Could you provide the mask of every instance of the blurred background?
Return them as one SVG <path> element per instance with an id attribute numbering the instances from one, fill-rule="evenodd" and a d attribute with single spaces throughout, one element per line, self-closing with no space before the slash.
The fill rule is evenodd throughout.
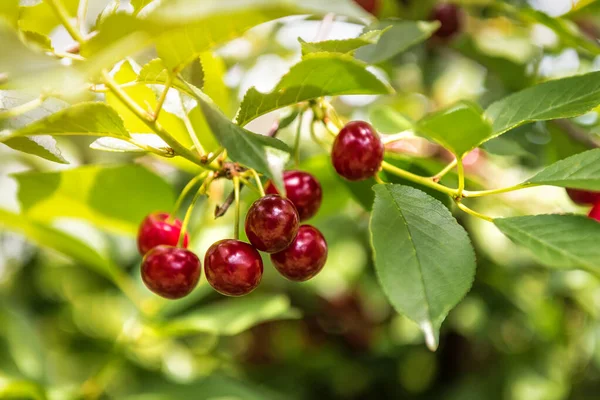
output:
<path id="1" fill-rule="evenodd" d="M 72 193 L 35 205 L 36 181 L 14 175 L 23 172 L 59 172 L 85 165 L 136 164 L 146 168 L 131 170 L 139 184 L 126 193 L 149 208 L 169 207 L 196 171 L 188 165 L 168 163 L 154 157 L 90 150 L 91 138 L 57 139 L 70 166 L 54 164 L 0 146 L 0 209 L 13 215 L 34 207 L 32 218 L 44 222 L 41 243 L 67 235 L 81 242 L 70 258 L 0 226 L 0 399 L 297 399 L 590 400 L 600 398 L 600 281 L 586 272 L 549 270 L 537 264 L 528 252 L 512 244 L 491 224 L 457 213 L 476 245 L 478 265 L 473 289 L 449 315 L 442 329 L 439 349 L 434 354 L 426 348 L 417 325 L 393 311 L 379 287 L 371 261 L 365 191 L 346 184 L 333 173 L 328 156 L 302 130 L 302 169 L 313 173 L 323 185 L 324 203 L 311 223 L 321 229 L 329 244 L 329 258 L 322 273 L 307 283 L 289 283 L 276 273 L 266 257 L 264 282 L 251 296 L 227 300 L 212 290 L 204 279 L 189 298 L 168 302 L 151 295 L 141 282 L 134 226 L 144 216 L 123 198 L 121 206 L 130 225 L 123 226 L 98 214 L 86 219 L 73 218 L 58 209 L 72 207 L 80 182 L 72 175 Z M 397 96 L 342 96 L 331 101 L 342 118 L 368 120 L 383 134 L 399 133 L 426 114 L 464 98 L 486 106 L 512 92 L 546 80 L 600 69 L 600 57 L 590 50 L 600 36 L 600 2 L 591 0 L 459 1 L 462 29 L 451 37 L 430 39 L 372 69 L 397 90 Z M 206 78 L 204 89 L 231 118 L 248 87 L 268 92 L 300 57 L 299 37 L 307 41 L 356 37 L 364 27 L 340 20 L 289 18 L 262 25 L 201 58 Z M 496 188 L 518 183 L 546 165 L 600 144 L 598 112 L 594 111 L 577 119 L 525 125 L 471 153 L 466 162 L 470 187 Z M 474 204 L 478 211 L 494 216 L 588 211 L 571 202 L 562 188 L 541 187 L 483 199 Z M 229 183 L 218 181 L 193 213 L 190 246 L 202 258 L 207 248 L 218 239 L 233 236 L 233 212 L 215 221 L 213 211 L 230 191 Z M 436 145 L 410 134 L 396 144 L 391 155 L 422 175 L 433 175 L 451 160 L 451 155 Z M 436 0 L 380 0 L 374 12 L 380 18 L 430 20 Z M 25 0 L 37 29 L 50 35 L 57 51 L 73 45 L 67 33 L 52 20 L 33 19 L 47 12 L 34 0 Z M 92 28 L 107 6 L 128 12 L 130 3 L 89 0 L 88 26 Z M 123 76 L 156 57 L 150 49 L 115 67 Z M 278 111 L 253 121 L 247 128 L 265 134 L 282 114 Z M 0 90 L 0 107 L 8 108 L 21 103 L 18 93 Z M 279 138 L 291 144 L 297 122 L 279 132 Z M 97 271 L 108 262 L 124 274 L 110 277 Z M 165 110 L 177 111 L 179 98 L 168 96 Z M 133 306 L 136 300 L 155 316 L 150 320 Z M 257 197 L 245 190 L 243 211 Z M 116 194 L 99 192 L 88 195 L 108 198 Z"/>

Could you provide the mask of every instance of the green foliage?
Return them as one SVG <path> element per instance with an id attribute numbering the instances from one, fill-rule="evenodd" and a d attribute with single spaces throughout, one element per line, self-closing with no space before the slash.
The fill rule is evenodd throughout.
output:
<path id="1" fill-rule="evenodd" d="M 600 149 L 594 149 L 567 158 L 559 161 L 549 166 L 529 180 L 528 183 L 551 185 L 555 186 L 584 189 L 593 190 L 600 190 Z"/>
<path id="2" fill-rule="evenodd" d="M 331 40 L 316 42 L 307 42 L 299 38 L 301 46 L 302 55 L 305 56 L 312 53 L 321 53 L 325 52 L 334 53 L 351 54 L 359 48 L 370 44 L 374 44 L 379 40 L 381 36 L 387 29 L 382 30 L 373 30 L 365 33 L 359 37 L 341 40 Z"/>
<path id="3" fill-rule="evenodd" d="M 68 164 L 68 161 L 62 156 L 62 152 L 56 145 L 56 140 L 49 136 L 25 137 L 16 136 L 9 134 L 1 138 L 0 137 L 0 142 L 13 149 L 40 157 L 47 160 L 63 164 Z"/>

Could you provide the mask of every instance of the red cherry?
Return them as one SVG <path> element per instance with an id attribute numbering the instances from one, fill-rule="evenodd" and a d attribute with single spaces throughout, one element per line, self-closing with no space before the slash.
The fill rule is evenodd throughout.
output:
<path id="1" fill-rule="evenodd" d="M 595 205 L 591 210 L 588 216 L 591 218 L 600 222 L 600 202 L 596 204 Z"/>
<path id="2" fill-rule="evenodd" d="M 355 2 L 359 5 L 366 11 L 374 15 L 378 9 L 379 4 L 379 0 L 355 0 Z"/>
<path id="3" fill-rule="evenodd" d="M 333 166 L 340 175 L 351 181 L 357 181 L 366 179 L 374 176 L 380 168 L 384 157 L 384 146 L 374 129 L 370 124 L 360 121 L 354 121 L 347 124 L 338 134 L 334 142 L 332 150 L 332 158 Z"/>
<path id="4" fill-rule="evenodd" d="M 572 200 L 574 202 L 581 205 L 593 204 L 600 203 L 600 192 L 596 192 L 592 191 L 576 189 L 566 188 L 567 193 Z"/>
<path id="5" fill-rule="evenodd" d="M 286 278 L 293 281 L 305 281 L 313 277 L 320 272 L 325 264 L 327 257 L 327 244 L 324 237 L 319 230 L 309 225 L 302 225 L 299 229 L 298 234 L 295 239 L 289 247 L 282 251 L 271 255 L 271 259 L 276 269 Z"/>
<path id="6" fill-rule="evenodd" d="M 245 228 L 246 234 L 251 244 L 258 250 L 270 253 L 281 251 L 289 245 L 295 237 L 298 231 L 299 223 L 299 216 L 292 202 L 278 195 L 269 194 L 263 197 L 254 202 L 247 214 L 245 222 Z"/>
<path id="7" fill-rule="evenodd" d="M 230 296 L 241 296 L 249 293 L 255 289 L 261 281 L 263 270 L 263 264 L 260 255 L 256 249 L 249 244 L 238 240 L 231 239 L 227 239 L 216 242 L 208 249 L 204 260 L 206 277 L 209 283 L 214 289 L 222 294 Z"/>
<path id="8" fill-rule="evenodd" d="M 144 284 L 154 293 L 165 298 L 172 299 L 176 299 L 181 298 L 189 294 L 196 286 L 200 278 L 201 270 L 200 260 L 194 253 L 189 250 L 166 245 L 160 245 L 150 250 L 143 258 L 141 270 L 141 274 Z"/>
<path id="9" fill-rule="evenodd" d="M 141 255 L 143 255 L 153 248 L 159 245 L 164 245 L 177 246 L 181 230 L 181 221 L 177 219 L 168 222 L 170 215 L 166 213 L 161 213 L 157 212 L 149 215 L 144 219 L 140 225 L 138 233 L 138 249 Z M 183 247 L 187 248 L 189 240 L 188 234 L 186 232 L 183 242 Z"/>
<path id="10" fill-rule="evenodd" d="M 320 184 L 314 176 L 306 172 L 300 171 L 285 171 L 283 177 L 287 197 L 294 205 L 299 215 L 300 221 L 308 220 L 317 213 L 322 201 L 322 189 Z M 279 194 L 276 187 L 269 180 L 265 189 L 267 194 Z"/>
<path id="11" fill-rule="evenodd" d="M 439 38 L 447 39 L 458 33 L 462 30 L 464 16 L 461 9 L 457 5 L 445 3 L 446 4 L 439 4 L 433 9 L 431 19 L 439 21 L 441 24 L 440 28 L 433 34 Z"/>

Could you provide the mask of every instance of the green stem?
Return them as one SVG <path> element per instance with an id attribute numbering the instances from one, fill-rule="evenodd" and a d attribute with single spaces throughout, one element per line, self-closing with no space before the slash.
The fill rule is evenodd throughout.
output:
<path id="1" fill-rule="evenodd" d="M 158 100 L 157 104 L 153 113 L 153 121 L 157 121 L 167 96 L 172 83 L 172 78 L 171 74 L 168 74 L 165 82 L 163 90 Z"/>
<path id="2" fill-rule="evenodd" d="M 326 143 L 319 139 L 316 133 L 315 128 L 316 121 L 314 119 L 310 124 L 310 134 L 312 139 L 320 146 L 326 151 L 329 152 L 329 149 Z"/>
<path id="3" fill-rule="evenodd" d="M 457 157 L 456 160 L 457 164 L 458 182 L 458 191 L 457 193 L 458 197 L 462 197 L 465 187 L 465 175 L 463 162 L 461 157 Z"/>
<path id="4" fill-rule="evenodd" d="M 193 143 L 197 153 L 201 156 L 203 155 L 205 151 L 199 140 L 197 135 L 186 110 L 184 100 L 183 94 L 179 91 L 179 96 L 182 109 L 183 113 L 183 120 L 189 135 Z M 208 161 L 207 164 L 211 164 Z"/>
<path id="5" fill-rule="evenodd" d="M 302 124 L 304 115 L 304 112 L 301 111 L 298 116 L 298 124 L 295 138 L 294 143 L 293 151 L 295 163 L 296 167 L 298 167 L 300 162 L 300 151 L 299 151 L 301 135 Z"/>
<path id="6" fill-rule="evenodd" d="M 79 31 L 84 26 L 87 14 L 88 8 L 88 0 L 80 0 L 78 11 L 77 21 L 77 25 L 76 26 Z"/>
<path id="7" fill-rule="evenodd" d="M 30 101 L 10 109 L 0 111 L 0 120 L 18 116 L 27 112 L 33 110 L 38 107 L 44 102 L 45 98 L 44 96 L 40 96 Z"/>
<path id="8" fill-rule="evenodd" d="M 239 178 L 241 183 L 253 190 L 258 194 L 261 195 L 261 194 L 260 190 L 249 181 L 247 179 L 240 176 Z"/>
<path id="9" fill-rule="evenodd" d="M 203 195 L 204 195 L 208 187 L 214 178 L 212 174 L 205 179 L 203 183 L 194 196 L 186 212 L 184 219 L 182 223 L 180 234 L 177 247 L 182 247 L 192 213 L 193 210 L 198 199 Z"/>
<path id="10" fill-rule="evenodd" d="M 443 169 L 438 173 L 432 177 L 431 178 L 434 182 L 438 182 L 447 174 L 453 169 L 457 166 L 458 161 L 455 159 Z"/>
<path id="11" fill-rule="evenodd" d="M 180 208 L 183 201 L 188 194 L 195 185 L 203 179 L 205 179 L 208 173 L 209 172 L 205 171 L 190 180 L 186 185 L 180 194 L 170 215 L 169 220 L 175 219 L 175 216 Z"/>
<path id="12" fill-rule="evenodd" d="M 257 170 L 251 169 L 248 170 L 248 171 L 253 177 L 255 181 L 261 195 L 261 197 L 264 197 L 265 195 L 265 191 L 261 181 L 260 177 L 256 171 Z"/>
<path id="13" fill-rule="evenodd" d="M 493 218 L 477 212 L 469 208 L 463 204 L 459 201 L 456 202 L 456 203 L 459 209 L 471 215 L 489 222 L 493 222 Z"/>
<path id="14" fill-rule="evenodd" d="M 45 0 L 47 4 L 51 7 L 56 15 L 72 38 L 79 43 L 82 44 L 86 41 L 85 40 L 81 33 L 77 29 L 71 22 L 67 11 L 62 4 L 61 0 Z"/>
<path id="15" fill-rule="evenodd" d="M 458 192 L 457 190 L 446 187 L 438 183 L 432 181 L 431 178 L 422 177 L 397 167 L 385 161 L 382 164 L 382 168 L 386 171 L 400 177 L 433 189 L 446 194 L 453 197 L 457 196 Z"/>
<path id="16" fill-rule="evenodd" d="M 463 193 L 463 197 L 473 198 L 477 197 L 481 197 L 491 195 L 506 193 L 523 189 L 534 187 L 539 185 L 532 183 L 524 183 L 509 187 L 490 190 L 478 191 L 466 191 Z"/>
<path id="17" fill-rule="evenodd" d="M 240 184 L 239 177 L 235 176 L 234 175 L 233 179 L 235 198 L 235 216 L 234 235 L 234 239 L 239 240 L 239 236 L 240 214 Z"/>

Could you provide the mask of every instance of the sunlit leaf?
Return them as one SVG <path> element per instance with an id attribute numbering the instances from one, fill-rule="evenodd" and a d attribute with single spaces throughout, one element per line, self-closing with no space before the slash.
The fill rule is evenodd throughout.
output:
<path id="1" fill-rule="evenodd" d="M 376 43 L 379 39 L 385 30 L 373 30 L 367 32 L 356 38 L 352 38 L 339 40 L 329 40 L 317 42 L 307 42 L 299 38 L 301 45 L 302 54 L 303 56 L 308 54 L 326 52 L 347 54 L 352 53 L 359 48 L 367 45 Z"/>
<path id="2" fill-rule="evenodd" d="M 63 164 L 70 164 L 63 156 L 61 150 L 57 147 L 56 140 L 50 136 L 46 135 L 30 137 L 22 136 L 7 135 L 4 137 L 0 137 L 0 142 L 11 148 L 22 152 L 40 157 L 47 160 Z"/>

